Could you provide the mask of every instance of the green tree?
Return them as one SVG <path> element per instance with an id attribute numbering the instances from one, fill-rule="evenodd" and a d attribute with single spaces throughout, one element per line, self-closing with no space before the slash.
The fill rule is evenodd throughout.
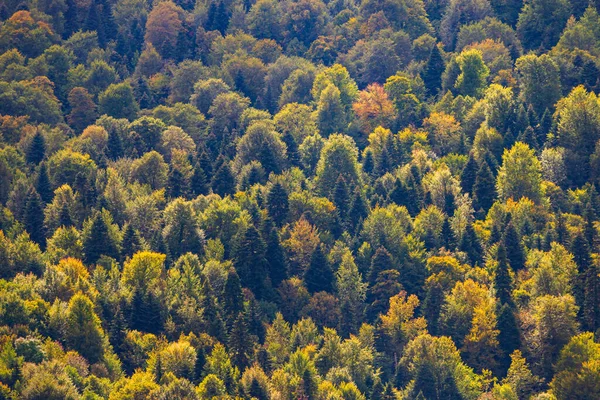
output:
<path id="1" fill-rule="evenodd" d="M 266 245 L 257 229 L 251 224 L 242 235 L 238 242 L 233 249 L 234 263 L 237 271 L 244 285 L 253 291 L 257 298 L 262 299 L 267 293 L 267 279 L 268 269 L 266 255 Z"/>
<path id="2" fill-rule="evenodd" d="M 526 197 L 538 204 L 543 200 L 544 193 L 542 188 L 541 165 L 533 150 L 523 143 L 518 142 L 510 149 L 505 149 L 503 156 L 503 163 L 498 173 L 496 187 L 500 198 L 504 200 L 511 198 L 516 201 Z"/>
<path id="3" fill-rule="evenodd" d="M 558 67 L 551 57 L 546 54 L 539 56 L 533 54 L 529 54 L 518 58 L 515 65 L 520 77 L 520 81 L 521 95 L 527 104 L 531 104 L 537 115 L 542 115 L 546 108 L 552 109 L 556 103 L 561 97 L 561 81 Z"/>
<path id="4" fill-rule="evenodd" d="M 103 213 L 97 212 L 91 219 L 90 227 L 83 240 L 85 262 L 90 265 L 96 263 L 100 258 L 103 255 L 117 259 L 119 258 L 119 253 L 118 244 L 109 232 L 109 227 Z"/>
<path id="5" fill-rule="evenodd" d="M 445 69 L 445 64 L 438 46 L 436 43 L 432 48 L 429 58 L 421 75 L 428 93 L 430 96 L 434 96 L 438 93 L 442 86 L 442 75 Z"/>
<path id="6" fill-rule="evenodd" d="M 24 213 L 24 218 L 23 222 L 26 230 L 29 234 L 32 241 L 40 245 L 41 249 L 45 249 L 46 243 L 46 228 L 44 224 L 44 205 L 39 195 L 35 189 L 31 188 L 28 193 Z"/>
<path id="7" fill-rule="evenodd" d="M 111 84 L 105 91 L 100 94 L 98 99 L 99 103 L 99 112 L 115 118 L 125 118 L 133 121 L 139 110 L 139 106 L 134 96 L 132 86 L 128 83 L 124 82 L 119 84 Z"/>
<path id="8" fill-rule="evenodd" d="M 289 211 L 289 201 L 287 192 L 281 183 L 275 182 L 271 187 L 267 193 L 267 210 L 269 215 L 278 226 L 282 226 L 287 219 Z"/>
<path id="9" fill-rule="evenodd" d="M 458 56 L 457 61 L 460 69 L 460 73 L 457 78 L 454 86 L 460 95 L 479 97 L 483 94 L 486 86 L 486 80 L 489 74 L 489 69 L 484 62 L 482 52 L 473 48 L 472 50 L 465 50 Z"/>
<path id="10" fill-rule="evenodd" d="M 340 90 L 335 85 L 331 83 L 321 92 L 318 102 L 316 115 L 317 120 L 317 124 L 320 134 L 327 137 L 335 133 L 344 133 L 346 126 L 346 114 L 342 103 Z"/>
<path id="11" fill-rule="evenodd" d="M 77 294 L 70 299 L 66 314 L 66 340 L 69 346 L 78 352 L 90 362 L 93 363 L 100 361 L 104 354 L 104 345 L 105 339 L 100 320 L 94 311 L 94 306 L 91 300 L 86 296 L 82 294 Z"/>
<path id="12" fill-rule="evenodd" d="M 39 130 L 33 137 L 27 149 L 26 156 L 26 162 L 36 165 L 40 163 L 44 159 L 46 152 L 46 146 L 45 139 Z"/>
<path id="13" fill-rule="evenodd" d="M 309 266 L 304 273 L 304 283 L 308 291 L 312 294 L 323 291 L 332 293 L 335 279 L 331 266 L 321 246 L 317 246 L 311 257 Z"/>

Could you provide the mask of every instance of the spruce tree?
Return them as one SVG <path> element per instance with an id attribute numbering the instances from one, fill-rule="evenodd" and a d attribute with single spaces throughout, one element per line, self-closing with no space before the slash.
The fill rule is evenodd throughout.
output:
<path id="1" fill-rule="evenodd" d="M 226 339 L 226 328 L 221 311 L 220 311 L 215 302 L 216 298 L 210 289 L 207 281 L 204 281 L 201 288 L 202 299 L 201 303 L 203 311 L 204 330 L 212 337 L 224 343 Z M 224 297 L 226 302 L 227 298 L 228 297 Z"/>
<path id="2" fill-rule="evenodd" d="M 70 211 L 67 203 L 65 201 L 62 206 L 59 216 L 59 226 L 64 227 L 69 227 L 73 225 L 73 222 L 70 215 Z"/>
<path id="3" fill-rule="evenodd" d="M 289 201 L 287 192 L 281 183 L 275 182 L 271 187 L 267 193 L 267 202 L 266 207 L 269 215 L 277 226 L 282 226 L 287 219 L 289 210 Z"/>
<path id="4" fill-rule="evenodd" d="M 520 236 L 517 232 L 512 221 L 507 224 L 503 239 L 503 243 L 506 250 L 507 257 L 510 265 L 514 271 L 518 271 L 524 268 L 526 259 L 525 260 L 525 255 Z"/>
<path id="5" fill-rule="evenodd" d="M 502 352 L 502 355 L 499 366 L 503 372 L 507 370 L 510 365 L 510 356 L 514 350 L 520 348 L 520 335 L 518 325 L 513 307 L 507 303 L 502 304 L 498 304 L 497 317 L 497 328 L 499 331 L 498 338 L 499 346 Z"/>
<path id="6" fill-rule="evenodd" d="M 492 206 L 496 197 L 496 192 L 495 179 L 485 159 L 477 172 L 473 189 L 473 205 L 476 210 L 480 210 L 485 214 Z"/>
<path id="7" fill-rule="evenodd" d="M 448 250 L 453 250 L 456 246 L 456 239 L 454 233 L 450 224 L 449 218 L 444 218 L 444 222 L 443 222 L 441 235 L 444 247 Z"/>
<path id="8" fill-rule="evenodd" d="M 27 196 L 26 204 L 25 206 L 23 223 L 26 230 L 29 234 L 31 240 L 39 245 L 42 250 L 45 249 L 46 241 L 46 229 L 44 225 L 44 208 L 43 203 L 38 193 L 32 187 Z"/>
<path id="9" fill-rule="evenodd" d="M 336 207 L 336 210 L 339 218 L 342 223 L 342 226 L 345 226 L 345 221 L 347 221 L 348 214 L 350 205 L 350 198 L 346 182 L 342 176 L 340 175 L 337 180 L 334 188 L 333 195 L 333 202 Z"/>
<path id="10" fill-rule="evenodd" d="M 257 229 L 252 225 L 250 225 L 236 244 L 233 249 L 234 261 L 235 266 L 245 287 L 251 289 L 254 294 L 258 299 L 262 299 L 267 293 L 267 274 L 266 245 Z"/>
<path id="11" fill-rule="evenodd" d="M 509 267 L 506 250 L 503 244 L 500 244 L 497 251 L 497 265 L 494 284 L 497 298 L 501 304 L 507 304 L 512 305 L 511 288 L 511 280 L 509 272 Z"/>
<path id="12" fill-rule="evenodd" d="M 122 140 L 119 134 L 116 129 L 108 129 L 107 153 L 106 151 L 107 155 L 111 160 L 116 160 L 122 157 L 124 153 Z"/>
<path id="13" fill-rule="evenodd" d="M 49 178 L 47 169 L 45 163 L 41 163 L 38 172 L 35 184 L 35 188 L 43 202 L 47 204 L 51 202 L 54 194 L 52 188 Z"/>
<path id="14" fill-rule="evenodd" d="M 238 315 L 244 311 L 244 300 L 240 278 L 235 269 L 231 268 L 228 272 L 227 279 L 225 283 L 223 295 L 223 309 L 228 325 L 232 326 Z"/>
<path id="15" fill-rule="evenodd" d="M 470 153 L 469 157 L 467 162 L 463 168 L 460 179 L 461 187 L 464 193 L 471 193 L 475 184 L 477 173 L 481 169 L 478 164 L 473 153 Z"/>
<path id="16" fill-rule="evenodd" d="M 44 159 L 46 150 L 46 145 L 45 140 L 42 134 L 38 130 L 33 137 L 26 151 L 26 161 L 31 164 L 37 165 Z"/>
<path id="17" fill-rule="evenodd" d="M 480 264 L 482 260 L 483 250 L 473 227 L 473 226 L 470 222 L 466 227 L 465 232 L 463 235 L 460 246 L 460 250 L 465 252 L 468 256 L 471 263 L 474 264 Z"/>
<path id="18" fill-rule="evenodd" d="M 209 187 L 207 177 L 199 162 L 197 162 L 194 167 L 194 169 L 191 181 L 191 191 L 194 196 L 203 195 L 208 194 Z"/>
<path id="19" fill-rule="evenodd" d="M 305 286 L 310 293 L 315 293 L 323 291 L 328 292 L 332 292 L 335 279 L 331 266 L 325 255 L 321 246 L 317 246 L 311 257 L 311 261 L 309 266 L 304 273 L 304 282 Z"/>
<path id="20" fill-rule="evenodd" d="M 122 255 L 122 259 L 133 256 L 136 253 L 142 249 L 141 239 L 139 233 L 134 228 L 131 224 L 128 224 L 123 235 L 121 257 Z"/>
<path id="21" fill-rule="evenodd" d="M 356 232 L 361 225 L 363 220 L 368 216 L 369 211 L 366 203 L 359 189 L 357 188 L 354 195 L 348 217 L 351 226 L 354 230 Z"/>
<path id="22" fill-rule="evenodd" d="M 368 275 L 368 281 L 371 286 L 375 284 L 380 273 L 386 270 L 393 269 L 393 260 L 391 254 L 383 247 L 379 247 L 372 258 L 370 268 Z"/>
<path id="23" fill-rule="evenodd" d="M 288 265 L 285 251 L 281 243 L 279 234 L 275 226 L 271 223 L 264 222 L 266 226 L 262 229 L 266 238 L 266 244 L 267 248 L 266 252 L 267 256 L 268 272 L 272 286 L 277 288 L 281 282 L 287 278 Z"/>
<path id="24" fill-rule="evenodd" d="M 212 187 L 214 192 L 220 196 L 224 197 L 235 192 L 235 179 L 232 172 L 230 164 L 228 161 L 224 161 L 215 173 L 212 180 Z"/>
<path id="25" fill-rule="evenodd" d="M 426 65 L 422 74 L 422 78 L 424 82 L 428 95 L 435 96 L 442 87 L 442 75 L 445 69 L 445 63 L 440 52 L 438 45 L 436 43 L 433 47 Z"/>
<path id="26" fill-rule="evenodd" d="M 249 365 L 249 355 L 252 349 L 252 342 L 249 334 L 248 333 L 248 326 L 244 313 L 239 313 L 234 322 L 230 333 L 228 342 L 229 346 L 228 353 L 230 354 L 232 362 L 242 371 Z"/>
<path id="27" fill-rule="evenodd" d="M 93 218 L 89 234 L 84 239 L 84 256 L 85 262 L 89 265 L 96 263 L 102 255 L 105 255 L 117 259 L 119 254 L 117 246 L 110 236 L 108 228 L 101 213 L 97 212 Z"/>

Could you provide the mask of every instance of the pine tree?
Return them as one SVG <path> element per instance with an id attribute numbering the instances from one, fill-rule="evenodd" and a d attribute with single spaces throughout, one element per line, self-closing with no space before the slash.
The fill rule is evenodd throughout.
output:
<path id="1" fill-rule="evenodd" d="M 525 267 L 525 261 L 526 261 L 524 252 L 520 237 L 511 220 L 506 227 L 503 239 L 503 244 L 506 250 L 507 257 L 510 265 L 514 271 L 519 271 Z"/>
<path id="2" fill-rule="evenodd" d="M 199 162 L 197 162 L 194 167 L 194 170 L 191 181 L 191 190 L 192 194 L 196 196 L 200 195 L 204 195 L 208 194 L 209 187 L 207 177 Z"/>
<path id="3" fill-rule="evenodd" d="M 29 234 L 31 240 L 39 245 L 41 249 L 44 249 L 46 244 L 46 229 L 44 225 L 44 208 L 43 203 L 38 193 L 32 187 L 27 196 L 26 204 L 25 206 L 23 223 L 26 230 Z"/>
<path id="4" fill-rule="evenodd" d="M 374 162 L 373 155 L 371 150 L 367 148 L 365 151 L 362 162 L 363 170 L 367 175 L 371 175 L 373 173 L 374 169 Z"/>
<path id="5" fill-rule="evenodd" d="M 250 288 L 257 298 L 262 299 L 267 293 L 267 276 L 266 245 L 257 229 L 251 224 L 233 248 L 234 262 L 235 267 L 245 287 Z"/>
<path id="6" fill-rule="evenodd" d="M 473 189 L 473 205 L 476 210 L 482 210 L 483 213 L 487 213 L 493 204 L 496 197 L 496 192 L 495 179 L 485 159 L 477 172 Z"/>
<path id="7" fill-rule="evenodd" d="M 252 348 L 252 343 L 248 331 L 248 327 L 244 313 L 239 313 L 233 324 L 229 337 L 229 352 L 232 361 L 240 370 L 244 370 L 249 365 L 249 355 Z"/>
<path id="8" fill-rule="evenodd" d="M 450 224 L 449 218 L 445 218 L 442 226 L 442 230 L 441 235 L 444 247 L 449 250 L 453 250 L 456 246 L 456 239 L 454 233 Z"/>
<path id="9" fill-rule="evenodd" d="M 337 180 L 334 188 L 333 195 L 333 202 L 336 207 L 336 210 L 339 218 L 342 223 L 342 227 L 344 227 L 347 220 L 350 204 L 350 198 L 346 182 L 342 176 L 340 175 Z"/>
<path id="10" fill-rule="evenodd" d="M 135 287 L 131 301 L 130 325 L 133 329 L 150 333 L 158 333 L 162 331 L 163 323 L 161 315 L 161 307 L 158 298 L 150 291 L 145 292 L 140 288 Z"/>
<path id="11" fill-rule="evenodd" d="M 372 258 L 370 268 L 368 275 L 368 281 L 371 286 L 375 284 L 380 273 L 386 270 L 393 269 L 393 260 L 391 254 L 383 247 L 379 247 Z"/>
<path id="12" fill-rule="evenodd" d="M 272 286 L 276 288 L 283 280 L 287 279 L 287 273 L 288 269 L 287 260 L 284 249 L 281 243 L 279 234 L 275 226 L 271 222 L 270 224 L 265 221 L 265 227 L 263 228 L 264 236 L 266 237 L 267 255 L 268 272 Z"/>
<path id="13" fill-rule="evenodd" d="M 494 285 L 495 286 L 496 294 L 500 304 L 507 304 L 512 305 L 511 288 L 511 280 L 509 272 L 509 266 L 505 248 L 503 244 L 500 244 L 497 251 L 497 258 L 498 264 L 496 270 Z"/>
<path id="14" fill-rule="evenodd" d="M 77 15 L 77 6 L 75 0 L 67 0 L 65 5 L 66 9 L 63 14 L 64 20 L 63 39 L 68 39 L 71 35 L 73 33 L 79 30 L 79 27 Z"/>
<path id="15" fill-rule="evenodd" d="M 354 231 L 357 231 L 361 225 L 363 220 L 368 216 L 369 211 L 366 203 L 359 189 L 356 189 L 348 216 L 349 222 Z"/>
<path id="16" fill-rule="evenodd" d="M 204 370 L 206 362 L 206 353 L 203 347 L 198 347 L 196 350 L 196 358 L 194 366 L 194 377 L 193 382 L 198 385 L 202 380 L 204 376 Z"/>
<path id="17" fill-rule="evenodd" d="M 131 224 L 128 224 L 123 235 L 121 255 L 123 259 L 130 257 L 142 249 L 141 239 L 139 233 L 134 228 Z"/>
<path id="18" fill-rule="evenodd" d="M 576 302 L 579 307 L 579 317 L 583 320 L 585 315 L 590 312 L 589 308 L 586 310 L 586 303 L 590 304 L 586 300 L 586 287 L 588 284 L 587 279 L 589 270 L 593 270 L 589 245 L 584 235 L 580 233 L 574 238 L 571 248 L 571 250 L 573 257 L 578 269 L 578 273 L 573 286 L 573 292 Z"/>
<path id="19" fill-rule="evenodd" d="M 510 365 L 510 356 L 514 350 L 520 348 L 520 335 L 517 321 L 515 315 L 515 311 L 509 303 L 498 304 L 497 317 L 497 329 L 499 330 L 498 339 L 500 350 L 502 351 L 502 355 L 499 366 L 502 371 L 506 371 Z"/>
<path id="20" fill-rule="evenodd" d="M 45 140 L 42 134 L 38 131 L 33 137 L 27 149 L 26 154 L 26 161 L 31 164 L 37 165 L 44 159 L 46 150 L 46 145 Z"/>
<path id="21" fill-rule="evenodd" d="M 466 252 L 472 264 L 477 264 L 481 263 L 483 252 L 481 245 L 472 224 L 470 222 L 466 227 L 465 232 L 463 235 L 460 246 L 460 250 Z"/>
<path id="22" fill-rule="evenodd" d="M 100 258 L 103 255 L 118 259 L 119 252 L 117 246 L 110 237 L 108 228 L 101 213 L 97 212 L 93 218 L 89 234 L 84 239 L 84 256 L 85 262 L 89 265 L 96 263 Z"/>
<path id="23" fill-rule="evenodd" d="M 271 187 L 267 193 L 267 203 L 266 205 L 268 213 L 277 226 L 282 226 L 288 217 L 289 207 L 289 203 L 287 191 L 285 189 L 279 182 L 275 182 Z"/>
<path id="24" fill-rule="evenodd" d="M 460 179 L 461 187 L 464 193 L 471 193 L 475 184 L 477 172 L 481 169 L 477 162 L 473 153 L 470 153 L 468 160 L 463 169 L 461 173 Z"/>
<path id="25" fill-rule="evenodd" d="M 70 211 L 68 207 L 68 205 L 65 201 L 62 206 L 59 216 L 59 226 L 65 227 L 69 227 L 73 225 L 73 222 L 70 215 Z"/>
<path id="26" fill-rule="evenodd" d="M 428 331 L 433 335 L 437 335 L 439 332 L 439 319 L 441 310 L 444 302 L 445 296 L 442 285 L 438 282 L 433 282 L 427 289 L 427 291 L 423 306 L 423 315 L 427 321 Z"/>
<path id="27" fill-rule="evenodd" d="M 47 204 L 51 202 L 53 198 L 54 194 L 52 188 L 49 178 L 47 169 L 45 163 L 41 163 L 38 172 L 35 185 L 36 190 L 40 196 L 43 202 Z"/>
<path id="28" fill-rule="evenodd" d="M 205 327 L 205 331 L 212 337 L 224 343 L 226 339 L 226 327 L 221 313 L 215 302 L 215 297 L 210 288 L 207 281 L 204 281 L 201 288 L 202 298 L 201 304 L 203 311 L 203 319 Z M 224 295 L 225 302 L 229 298 L 225 295 Z"/>
<path id="29" fill-rule="evenodd" d="M 176 168 L 170 168 L 168 179 L 168 193 L 171 198 L 176 198 L 180 197 L 185 196 L 186 192 L 187 192 L 185 179 L 182 173 Z"/>
<path id="30" fill-rule="evenodd" d="M 214 192 L 219 195 L 223 197 L 227 195 L 235 192 L 235 179 L 232 172 L 230 164 L 228 161 L 224 161 L 218 169 L 213 177 L 212 182 L 212 187 Z"/>
<path id="31" fill-rule="evenodd" d="M 244 311 L 244 300 L 240 278 L 235 270 L 231 268 L 228 273 L 224 288 L 223 297 L 223 310 L 229 326 L 231 326 L 238 315 Z"/>
<path id="32" fill-rule="evenodd" d="M 304 285 L 311 294 L 323 291 L 328 292 L 332 292 L 335 279 L 331 266 L 325 255 L 321 246 L 317 246 L 311 257 L 311 261 L 309 266 L 304 273 Z"/>
<path id="33" fill-rule="evenodd" d="M 440 52 L 439 48 L 436 43 L 433 47 L 426 65 L 423 72 L 422 76 L 428 95 L 435 96 L 442 87 L 442 75 L 445 69 L 445 63 Z"/>
<path id="34" fill-rule="evenodd" d="M 124 153 L 123 148 L 122 140 L 118 132 L 114 129 L 109 129 L 108 133 L 107 152 L 107 156 L 112 160 L 116 160 L 122 157 Z"/>

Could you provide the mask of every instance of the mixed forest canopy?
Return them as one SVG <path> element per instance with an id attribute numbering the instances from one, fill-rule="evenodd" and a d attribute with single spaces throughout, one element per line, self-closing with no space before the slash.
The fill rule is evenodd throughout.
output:
<path id="1" fill-rule="evenodd" d="M 0 0 L 0 400 L 123 400 L 127 399 L 390 400 L 596 400 L 600 398 L 600 207 L 600 2 L 575 0 L 53 0 Z"/>

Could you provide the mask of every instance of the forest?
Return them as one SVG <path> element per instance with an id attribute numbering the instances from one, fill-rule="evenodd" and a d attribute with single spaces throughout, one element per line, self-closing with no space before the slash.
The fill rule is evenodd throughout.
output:
<path id="1" fill-rule="evenodd" d="M 175 400 L 232 399 L 285 400 L 593 400 L 600 399 L 600 309 L 600 0 L 0 0 L 0 400 Z"/>

